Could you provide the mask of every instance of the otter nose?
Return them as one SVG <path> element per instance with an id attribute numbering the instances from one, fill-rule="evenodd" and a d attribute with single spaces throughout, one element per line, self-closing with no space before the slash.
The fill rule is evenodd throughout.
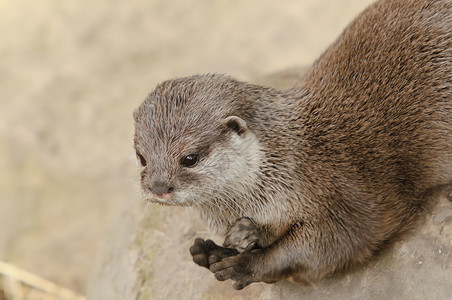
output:
<path id="1" fill-rule="evenodd" d="M 153 194 L 157 197 L 162 198 L 167 196 L 172 192 L 174 188 L 169 186 L 157 185 L 159 186 L 152 186 L 150 189 Z"/>

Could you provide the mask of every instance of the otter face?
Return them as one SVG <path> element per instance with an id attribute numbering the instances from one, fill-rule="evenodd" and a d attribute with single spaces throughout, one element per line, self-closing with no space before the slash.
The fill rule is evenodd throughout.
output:
<path id="1" fill-rule="evenodd" d="M 159 204 L 184 206 L 201 205 L 223 196 L 231 200 L 233 194 L 246 188 L 248 184 L 256 178 L 262 155 L 257 139 L 242 118 L 235 116 L 228 116 L 228 110 L 215 86 L 204 82 L 201 87 L 198 81 L 189 83 L 179 80 L 166 82 L 158 86 L 135 112 L 135 138 L 134 142 L 138 161 L 141 166 L 141 187 L 146 199 Z"/>

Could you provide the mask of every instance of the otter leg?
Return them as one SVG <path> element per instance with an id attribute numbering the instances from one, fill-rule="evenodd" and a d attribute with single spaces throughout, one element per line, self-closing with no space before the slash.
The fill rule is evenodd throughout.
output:
<path id="1" fill-rule="evenodd" d="M 332 272 L 339 266 L 343 264 L 343 259 L 338 251 L 333 249 L 341 246 L 336 243 L 342 239 L 349 236 L 344 232 L 328 232 L 328 228 L 322 228 L 309 224 L 299 223 L 292 225 L 290 229 L 279 239 L 268 246 L 261 249 L 257 249 L 247 252 L 241 253 L 235 256 L 225 257 L 221 261 L 211 264 L 209 268 L 215 275 L 216 279 L 222 281 L 229 279 L 234 281 L 233 287 L 236 289 L 241 289 L 254 282 L 261 282 L 272 283 L 293 276 L 297 279 L 302 279 L 303 282 L 314 282 L 325 275 Z M 322 243 L 312 243 L 311 238 Z"/>
<path id="2" fill-rule="evenodd" d="M 259 228 L 252 219 L 245 217 L 238 219 L 231 225 L 226 234 L 226 237 L 222 247 L 217 245 L 211 240 L 204 240 L 200 238 L 196 239 L 193 246 L 190 249 L 190 253 L 193 257 L 193 261 L 197 264 L 204 267 L 209 268 L 211 264 L 215 263 L 227 257 L 231 257 L 243 252 L 248 252 L 254 249 L 258 248 L 258 242 L 260 234 Z"/>
<path id="3" fill-rule="evenodd" d="M 211 264 L 219 261 L 227 257 L 234 256 L 240 253 L 237 250 L 223 247 L 217 245 L 211 240 L 204 240 L 200 238 L 197 238 L 194 243 L 194 244 L 190 249 L 190 253 L 193 257 L 193 261 L 197 264 L 204 267 L 209 268 Z"/>
<path id="4" fill-rule="evenodd" d="M 256 223 L 250 218 L 246 217 L 243 217 L 238 219 L 231 225 L 226 234 L 226 237 L 222 247 L 224 247 L 236 249 L 239 253 L 248 252 L 254 249 L 259 248 L 258 243 L 260 236 L 260 230 Z"/>

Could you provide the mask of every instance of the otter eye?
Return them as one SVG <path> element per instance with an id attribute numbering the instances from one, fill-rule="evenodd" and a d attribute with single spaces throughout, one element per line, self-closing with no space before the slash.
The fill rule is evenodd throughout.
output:
<path id="1" fill-rule="evenodd" d="M 196 154 L 190 154 L 183 158 L 182 163 L 182 164 L 184 167 L 188 167 L 190 168 L 195 166 L 198 162 L 198 155 Z"/>
<path id="2" fill-rule="evenodd" d="M 136 152 L 136 154 L 142 166 L 145 167 L 147 163 L 146 162 L 146 161 L 142 155 L 138 152 Z"/>

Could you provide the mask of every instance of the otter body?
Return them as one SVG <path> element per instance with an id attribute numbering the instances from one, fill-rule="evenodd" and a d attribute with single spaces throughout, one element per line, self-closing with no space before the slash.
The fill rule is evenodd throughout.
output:
<path id="1" fill-rule="evenodd" d="M 430 206 L 436 194 L 450 188 L 452 183 L 452 1 L 438 1 L 379 1 L 364 11 L 314 64 L 302 81 L 292 89 L 283 91 L 242 82 L 220 75 L 200 75 L 166 81 L 156 87 L 134 114 L 136 123 L 135 144 L 137 155 L 143 167 L 141 185 L 150 201 L 168 205 L 195 206 L 214 228 L 226 235 L 224 248 L 198 238 L 190 250 L 195 262 L 209 268 L 219 280 L 233 279 L 235 288 L 239 289 L 253 282 L 273 282 L 292 276 L 296 281 L 313 282 L 331 273 L 365 262 L 385 246 L 409 230 Z"/>

